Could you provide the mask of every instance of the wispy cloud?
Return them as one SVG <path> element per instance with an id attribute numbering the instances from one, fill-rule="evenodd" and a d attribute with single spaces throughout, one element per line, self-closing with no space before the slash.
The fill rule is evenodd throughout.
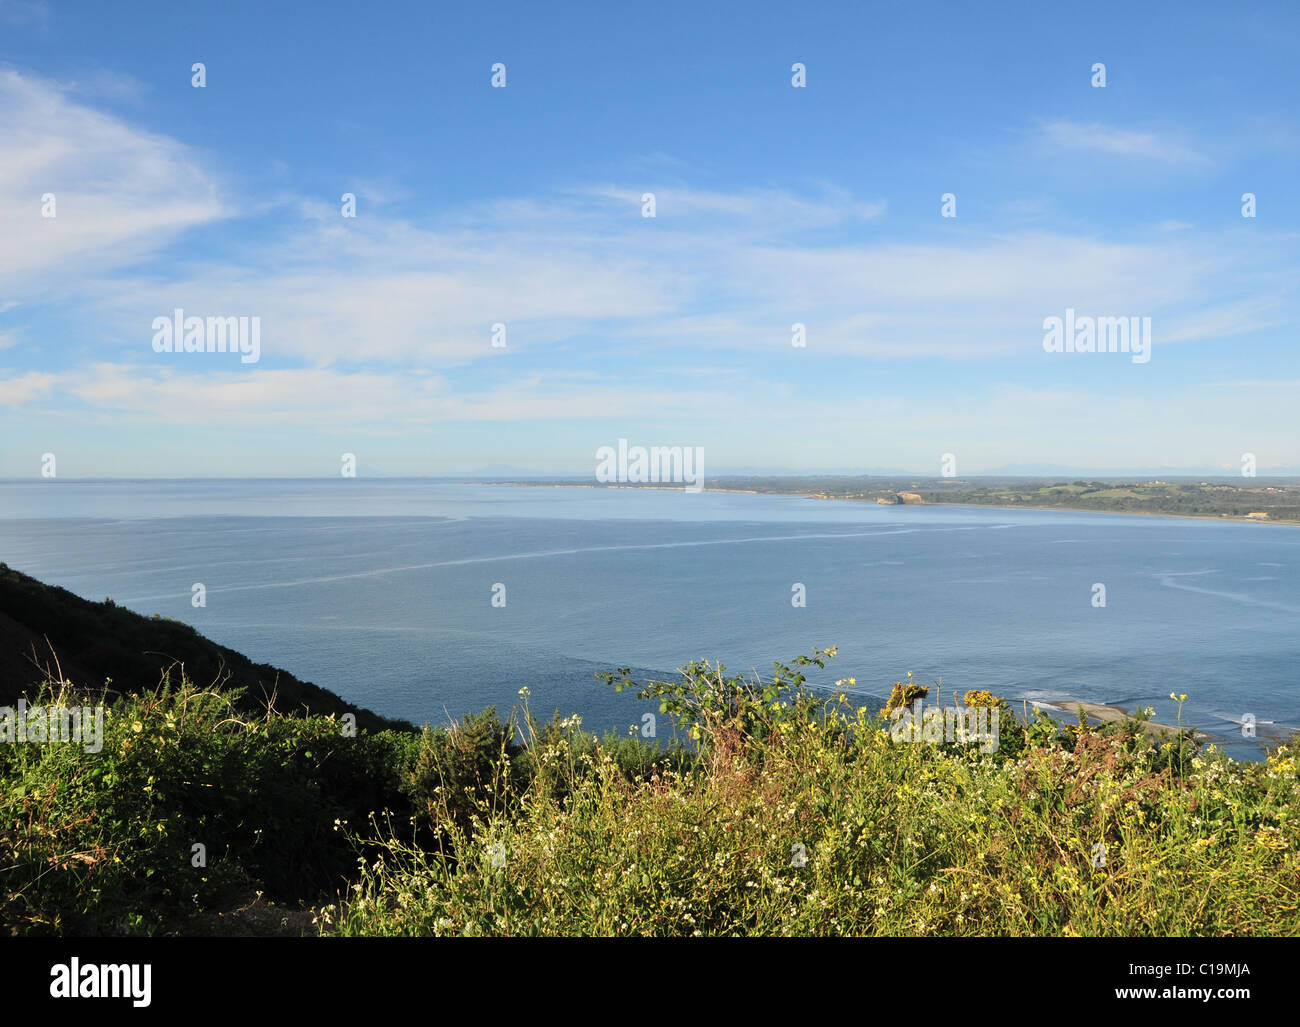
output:
<path id="1" fill-rule="evenodd" d="M 0 406 L 19 408 L 46 397 L 58 384 L 58 378 L 52 374 L 36 372 L 30 372 L 12 377 L 6 377 L 4 372 L 0 370 Z"/>
<path id="2" fill-rule="evenodd" d="M 541 202 L 502 203 L 429 226 L 373 214 L 354 222 L 313 216 L 263 246 L 242 249 L 239 264 L 211 256 L 198 266 L 177 265 L 164 276 L 110 274 L 86 285 L 108 349 L 142 350 L 153 318 L 179 307 L 196 314 L 258 314 L 263 320 L 263 358 L 278 365 L 419 366 L 444 369 L 500 356 L 490 348 L 491 325 L 506 324 L 511 355 L 574 346 L 577 339 L 601 338 L 603 352 L 628 356 L 647 346 L 678 346 L 699 353 L 772 353 L 789 348 L 792 323 L 806 324 L 813 354 L 850 354 L 884 359 L 973 358 L 1040 353 L 1042 320 L 1067 308 L 1117 316 L 1152 316 L 1162 328 L 1161 341 L 1222 338 L 1296 320 L 1295 304 L 1258 269 L 1278 256 L 1260 241 L 1213 237 L 1184 229 L 1129 242 L 1039 230 L 1000 234 L 967 232 L 958 240 L 919 244 L 888 240 L 827 243 L 807 240 L 799 218 L 732 234 L 725 229 L 754 198 L 743 194 L 733 207 L 715 193 L 706 204 L 649 222 L 634 209 L 609 209 L 604 189 L 594 198 L 580 191 Z M 791 195 L 772 199 L 789 211 L 811 202 Z"/>
<path id="3" fill-rule="evenodd" d="M 1106 425 L 1117 451 L 1145 430 L 1151 448 L 1216 444 L 1197 407 L 1207 396 L 1098 395 L 1061 386 L 1059 361 L 1035 383 L 1006 387 L 999 378 L 1031 377 L 1043 365 L 1042 322 L 1069 307 L 1088 314 L 1153 317 L 1157 358 L 1164 344 L 1225 341 L 1297 323 L 1295 249 L 1264 231 L 1216 232 L 1173 220 L 1108 231 L 1061 227 L 1058 204 L 1045 198 L 1005 202 L 998 230 L 973 220 L 905 226 L 880 198 L 835 186 L 704 189 L 633 169 L 620 179 L 429 209 L 398 183 L 352 184 L 363 200 L 358 218 L 345 220 L 331 202 L 290 192 L 241 198 L 235 227 L 221 175 L 202 153 L 100 110 L 67 86 L 5 70 L 0 77 L 0 344 L 0 405 L 67 424 L 112 426 L 161 422 L 237 430 L 320 432 L 342 425 L 416 434 L 436 424 L 503 425 L 524 433 L 530 423 L 656 421 L 681 425 L 743 453 L 759 439 L 792 466 L 842 465 L 855 439 L 892 437 L 915 410 L 879 379 L 912 362 L 922 369 L 912 381 L 966 380 L 980 366 L 979 395 L 945 392 L 908 443 L 926 460 L 944 436 L 970 445 L 969 460 L 1006 463 L 1011 438 L 1019 460 L 1050 460 L 1078 424 Z M 151 321 L 177 307 L 195 315 L 257 315 L 262 321 L 262 364 L 243 366 L 215 355 L 153 354 Z M 1056 149 L 1195 165 L 1206 159 L 1193 148 L 1160 134 L 1055 120 L 1036 137 Z M 1225 416 L 1252 417 L 1253 430 L 1282 450 L 1290 407 L 1282 389 L 1253 404 L 1240 389 L 1214 401 Z M 33 320 L 54 301 L 70 331 L 56 346 Z M 790 428 L 813 403 L 828 437 L 814 441 Z M 1075 463 L 1097 463 L 1103 443 L 1091 432 Z M 791 325 L 806 325 L 807 349 L 791 350 Z M 41 218 L 40 197 L 57 195 L 58 218 Z M 641 217 L 642 193 L 656 193 L 657 217 Z M 496 322 L 508 326 L 504 351 L 489 343 Z M 1056 442 L 1039 442 L 1045 426 L 1056 426 Z M 815 369 L 836 368 L 824 383 Z"/>
<path id="4" fill-rule="evenodd" d="M 453 389 L 441 375 L 328 369 L 265 370 L 254 376 L 228 371 L 196 370 L 192 364 L 173 369 L 153 365 L 100 363 L 59 374 L 30 374 L 6 380 L 0 375 L 0 400 L 14 406 L 49 400 L 54 391 L 77 405 L 118 422 L 183 422 L 189 426 L 294 427 L 402 430 L 443 423 L 598 420 L 622 417 L 690 416 L 702 403 L 734 417 L 743 411 L 743 399 L 708 381 L 666 395 L 652 382 L 629 388 L 602 376 L 560 373 L 530 373 L 504 384 Z"/>
<path id="5" fill-rule="evenodd" d="M 1108 155 L 1157 161 L 1165 163 L 1201 166 L 1209 164 L 1209 158 L 1198 150 L 1171 136 L 1157 132 L 1126 129 L 1100 123 L 1086 123 L 1064 120 L 1042 122 L 1038 130 L 1038 138 L 1047 145 L 1056 148 L 1091 152 Z"/>
<path id="6" fill-rule="evenodd" d="M 704 217 L 731 221 L 742 232 L 820 228 L 848 223 L 874 220 L 885 214 L 885 202 L 862 202 L 845 189 L 824 188 L 813 196 L 802 196 L 785 189 L 751 189 L 729 192 L 702 190 L 676 186 L 648 186 L 642 189 L 611 185 L 573 190 L 579 194 L 605 199 L 639 212 L 645 193 L 654 194 L 657 215 L 666 219 L 699 218 Z"/>
<path id="7" fill-rule="evenodd" d="M 214 180 L 194 153 L 174 140 L 138 129 L 117 118 L 72 100 L 65 87 L 11 70 L 0 70 L 0 238 L 0 301 L 16 295 L 66 294 L 81 274 L 101 275 L 158 251 L 183 232 L 225 216 Z M 53 195 L 55 217 L 43 216 L 43 196 Z"/>

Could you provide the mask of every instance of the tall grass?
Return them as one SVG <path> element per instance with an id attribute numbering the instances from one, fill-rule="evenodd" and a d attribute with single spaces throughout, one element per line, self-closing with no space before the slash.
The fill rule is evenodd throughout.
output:
<path id="1" fill-rule="evenodd" d="M 833 650 L 799 658 L 762 680 L 730 677 L 721 666 L 693 662 L 671 681 L 633 683 L 624 671 L 606 675 L 609 685 L 636 688 L 683 737 L 668 744 L 586 732 L 577 716 L 538 722 L 524 700 L 503 719 L 492 709 L 438 729 L 349 733 L 335 717 L 250 714 L 237 695 L 185 682 L 115 699 L 106 712 L 102 751 L 89 754 L 76 744 L 0 744 L 0 924 L 7 933 L 203 933 L 211 915 L 246 903 L 253 894 L 315 911 L 315 931 L 346 935 L 1292 935 L 1300 932 L 1300 765 L 1295 738 L 1259 763 L 1240 763 L 1198 746 L 1189 730 L 1161 740 L 1146 733 L 1143 714 L 1100 729 L 1036 716 L 1025 724 L 996 695 L 968 693 L 966 703 L 1000 711 L 999 745 L 893 741 L 889 718 L 807 684 L 806 667 L 824 668 Z M 65 686 L 50 685 L 31 702 L 70 706 L 85 701 Z M 900 681 L 887 708 L 907 707 L 929 693 Z"/>
<path id="2" fill-rule="evenodd" d="M 353 864 L 355 843 L 334 830 L 337 823 L 360 820 L 401 798 L 400 768 L 410 763 L 418 735 L 387 731 L 349 736 L 335 717 L 284 717 L 265 708 L 259 716 L 243 711 L 238 694 L 165 680 L 153 691 L 120 697 L 105 708 L 102 749 L 91 753 L 78 743 L 0 743 L 0 927 L 13 934 L 145 934 L 180 931 L 205 911 L 244 902 L 257 893 L 285 901 L 336 889 Z M 49 681 L 28 700 L 35 706 L 76 706 L 99 698 Z"/>
<path id="3" fill-rule="evenodd" d="M 1290 935 L 1300 930 L 1300 783 L 1294 746 L 1279 747 L 1263 764 L 1237 763 L 1213 750 L 1188 757 L 1189 735 L 1158 744 L 1141 732 L 1140 718 L 1102 730 L 1060 727 L 1045 718 L 1021 725 L 1003 704 L 1004 745 L 991 754 L 971 745 L 892 742 L 883 717 L 808 690 L 800 674 L 780 665 L 770 682 L 726 679 L 722 668 L 691 664 L 680 681 L 645 685 L 641 692 L 683 712 L 699 750 L 693 762 L 630 777 L 603 744 L 578 744 L 570 731 L 527 739 L 528 758 L 555 771 L 551 778 L 460 820 L 442 815 L 443 845 L 431 851 L 394 839 L 358 866 L 359 878 L 343 901 L 323 913 L 327 929 L 344 935 Z"/>

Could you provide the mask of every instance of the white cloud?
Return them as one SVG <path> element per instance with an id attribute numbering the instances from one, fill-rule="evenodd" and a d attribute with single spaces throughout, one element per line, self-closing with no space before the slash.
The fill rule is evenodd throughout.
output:
<path id="1" fill-rule="evenodd" d="M 71 100 L 65 88 L 12 70 L 0 70 L 0 239 L 0 296 L 65 293 L 76 288 L 76 277 L 85 270 L 102 274 L 157 250 L 181 232 L 224 216 L 215 185 L 194 154 L 173 140 L 137 129 L 114 117 Z M 42 217 L 42 196 L 53 193 L 57 217 Z"/>
<path id="2" fill-rule="evenodd" d="M 44 398 L 49 395 L 58 383 L 57 377 L 52 374 L 37 372 L 30 372 L 8 379 L 0 377 L 0 407 L 9 407 L 16 408 Z"/>
<path id="3" fill-rule="evenodd" d="M 1043 122 L 1039 128 L 1039 138 L 1051 147 L 1088 151 L 1122 157 L 1130 157 L 1191 165 L 1204 165 L 1210 162 L 1204 154 L 1172 137 L 1155 132 L 1136 131 L 1098 123 L 1086 123 L 1064 120 Z"/>
<path id="4" fill-rule="evenodd" d="M 167 423 L 249 429 L 283 426 L 314 428 L 377 426 L 396 431 L 432 424 L 458 422 L 522 422 L 538 420 L 594 420 L 639 417 L 689 416 L 705 402 L 715 411 L 739 414 L 744 400 L 715 385 L 665 390 L 653 381 L 627 388 L 593 373 L 528 374 L 501 385 L 452 392 L 441 375 L 347 371 L 334 369 L 224 370 L 210 365 L 225 355 L 175 355 L 175 366 L 100 363 L 83 369 L 0 380 L 0 400 L 12 408 L 40 400 L 44 407 L 68 410 L 81 403 L 101 415 L 111 415 L 114 423 Z M 57 392 L 63 397 L 55 403 L 50 393 Z"/>
<path id="5" fill-rule="evenodd" d="M 671 228 L 680 227 L 685 221 L 703 218 L 728 220 L 744 234 L 781 227 L 788 229 L 808 229 L 859 221 L 871 221 L 883 215 L 887 206 L 882 202 L 865 203 L 854 199 L 849 191 L 836 188 L 823 188 L 818 196 L 806 198 L 781 189 L 750 189 L 729 193 L 650 184 L 643 188 L 609 185 L 576 190 L 575 194 L 600 198 L 618 204 L 639 218 L 644 193 L 654 193 L 657 219 Z"/>
<path id="6" fill-rule="evenodd" d="M 1164 342 L 1231 335 L 1285 322 L 1289 308 L 1275 297 L 1243 301 L 1241 290 L 1257 262 L 1277 258 L 1258 243 L 1162 231 L 1136 243 L 1041 231 L 990 236 L 968 232 L 959 241 L 907 244 L 889 241 L 823 244 L 800 241 L 784 219 L 737 234 L 719 229 L 754 201 L 742 196 L 734 209 L 713 198 L 696 211 L 726 209 L 727 214 L 666 218 L 648 226 L 635 209 L 609 210 L 605 200 L 574 195 L 545 202 L 501 202 L 429 228 L 373 214 L 353 221 L 313 217 L 271 242 L 243 250 L 245 266 L 209 262 L 162 282 L 111 276 L 97 284 L 108 345 L 143 351 L 153 318 L 179 307 L 194 315 L 255 314 L 262 318 L 264 359 L 278 365 L 408 365 L 445 368 L 497 355 L 488 347 L 492 323 L 505 323 L 510 353 L 571 344 L 576 336 L 600 337 L 611 352 L 629 353 L 649 345 L 751 350 L 788 347 L 792 322 L 808 324 L 813 353 L 847 353 L 885 358 L 976 357 L 1039 349 L 1043 320 L 1067 309 L 1109 316 L 1148 316 L 1179 328 L 1161 333 Z M 792 212 L 803 202 L 794 196 L 783 207 Z"/>
<path id="7" fill-rule="evenodd" d="M 178 307 L 197 315 L 255 314 L 262 319 L 264 361 L 270 366 L 411 366 L 441 369 L 495 356 L 488 343 L 493 323 L 506 323 L 510 352 L 530 352 L 594 335 L 627 352 L 649 345 L 758 350 L 787 345 L 792 322 L 808 324 L 812 353 L 847 353 L 881 358 L 974 357 L 1035 350 L 1043 319 L 1070 307 L 1099 314 L 1182 318 L 1165 342 L 1252 330 L 1285 321 L 1286 311 L 1240 297 L 1217 298 L 1218 283 L 1251 253 L 1184 229 L 1129 243 L 1039 230 L 994 236 L 966 232 L 956 241 L 903 244 L 876 232 L 884 207 L 830 186 L 805 195 L 772 188 L 721 192 L 672 186 L 590 185 L 540 199 L 499 199 L 421 223 L 392 216 L 393 207 L 371 202 L 356 220 L 340 218 L 337 207 L 296 197 L 253 215 L 298 217 L 232 252 L 194 248 L 204 259 L 126 278 L 123 268 L 185 232 L 224 216 L 217 182 L 187 148 L 73 102 L 57 86 L 9 71 L 0 77 L 0 222 L 14 242 L 0 251 L 0 297 L 79 293 L 93 312 L 87 338 L 103 357 L 146 353 L 153 319 Z M 1057 121 L 1044 129 L 1058 143 L 1130 154 L 1180 156 L 1156 135 Z M 654 222 L 639 216 L 642 189 L 655 191 L 660 205 Z M 45 190 L 58 195 L 59 218 L 41 219 L 38 199 Z"/>
<path id="8" fill-rule="evenodd" d="M 0 404 L 82 425 L 169 424 L 311 432 L 365 424 L 377 432 L 416 433 L 435 424 L 527 425 L 531 420 L 624 423 L 631 418 L 688 425 L 725 441 L 717 459 L 746 460 L 766 432 L 772 452 L 793 446 L 790 465 L 841 464 L 858 439 L 890 439 L 900 452 L 879 462 L 904 465 L 907 446 L 926 455 L 947 437 L 965 441 L 990 464 L 1062 458 L 1079 424 L 1107 430 L 1077 432 L 1082 463 L 1097 463 L 1102 446 L 1140 445 L 1186 452 L 1211 445 L 1204 395 L 1107 397 L 1054 388 L 997 391 L 986 376 L 973 396 L 944 394 L 900 440 L 898 429 L 917 409 L 876 379 L 900 359 L 925 358 L 951 382 L 965 375 L 944 360 L 1018 356 L 1042 363 L 1042 320 L 1064 312 L 1153 317 L 1157 353 L 1168 342 L 1223 339 L 1295 322 L 1291 254 L 1259 233 L 1220 236 L 1172 223 L 1108 237 L 1043 229 L 989 234 L 972 225 L 900 241 L 881 205 L 840 190 L 740 189 L 732 193 L 628 182 L 483 203 L 419 221 L 387 190 L 356 185 L 364 201 L 357 220 L 343 220 L 336 205 L 297 196 L 251 199 L 240 207 L 250 226 L 236 250 L 208 245 L 198 229 L 226 215 L 217 178 L 191 150 L 72 101 L 66 88 L 0 71 L 0 233 L 0 309 L 38 310 L 54 291 L 82 320 L 73 342 L 94 352 L 61 348 L 57 371 L 0 374 Z M 159 357 L 149 347 L 152 319 L 177 307 L 199 316 L 249 314 L 262 318 L 262 364 L 242 367 L 217 355 Z M 1056 145 L 1162 160 L 1197 158 L 1155 135 L 1055 122 L 1044 135 Z M 830 426 L 815 442 L 800 429 L 814 386 L 783 381 L 779 369 L 846 355 L 873 359 L 816 398 L 816 424 Z M 1262 405 L 1235 393 L 1214 405 L 1280 438 L 1291 408 L 1280 392 Z M 195 243 L 170 264 L 129 266 L 188 232 Z M 790 325 L 806 323 L 809 345 L 793 366 L 755 358 L 790 353 Z M 7 358 L 27 354 L 13 339 L 48 338 L 22 323 L 0 336 Z M 59 219 L 40 219 L 40 193 L 58 194 Z M 657 192 L 658 218 L 640 217 L 641 192 Z M 490 348 L 491 324 L 507 324 L 507 350 Z M 1020 212 L 1037 218 L 1051 209 L 1034 203 Z M 1117 465 L 1147 459 L 1132 449 Z"/>

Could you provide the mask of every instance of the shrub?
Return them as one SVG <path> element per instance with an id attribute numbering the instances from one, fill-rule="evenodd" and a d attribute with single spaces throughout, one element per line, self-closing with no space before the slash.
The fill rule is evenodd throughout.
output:
<path id="1" fill-rule="evenodd" d="M 242 716 L 233 705 L 238 695 L 165 682 L 156 691 L 123 697 L 105 708 L 102 750 L 90 753 L 76 743 L 9 745 L 0 768 L 0 919 L 14 933 L 92 933 L 149 932 L 168 929 L 240 891 L 290 899 L 339 888 L 354 863 L 354 841 L 334 829 L 337 821 L 363 821 L 387 802 L 398 802 L 401 767 L 412 755 L 410 742 L 396 732 L 347 736 L 333 717 Z M 82 705 L 95 700 L 48 684 L 32 701 L 33 705 Z M 205 847 L 207 866 L 194 867 L 196 843 Z"/>
<path id="2" fill-rule="evenodd" d="M 571 724 L 540 733 L 532 758 L 552 750 L 561 783 L 537 773 L 509 811 L 486 812 L 467 824 L 446 822 L 446 850 L 430 851 L 395 839 L 366 864 L 349 899 L 322 914 L 328 930 L 342 934 L 435 935 L 1083 935 L 1294 934 L 1300 919 L 1300 789 L 1295 748 L 1283 745 L 1262 764 L 1235 763 L 1214 750 L 1190 757 L 1184 778 L 1170 771 L 1161 751 L 1118 726 L 1069 736 L 1042 714 L 1026 725 L 1006 716 L 1002 746 L 1018 740 L 1021 755 L 982 754 L 977 747 L 891 744 L 884 715 L 846 709 L 839 697 L 816 698 L 787 676 L 778 696 L 764 690 L 771 685 L 726 678 L 721 668 L 691 664 L 678 682 L 641 687 L 695 729 L 699 757 L 686 764 L 629 777 L 603 742 L 579 742 Z"/>

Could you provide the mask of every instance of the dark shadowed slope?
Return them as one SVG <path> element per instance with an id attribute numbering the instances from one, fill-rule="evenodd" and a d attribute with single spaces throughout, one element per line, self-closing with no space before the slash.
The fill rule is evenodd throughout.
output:
<path id="1" fill-rule="evenodd" d="M 243 704 L 250 710 L 264 708 L 269 697 L 275 696 L 275 709 L 283 713 L 355 714 L 360 728 L 410 727 L 344 701 L 336 694 L 269 665 L 255 664 L 242 654 L 211 641 L 181 622 L 156 616 L 150 619 L 110 603 L 89 602 L 60 587 L 49 586 L 0 563 L 0 705 L 10 705 L 49 675 L 91 688 L 107 687 L 121 693 L 156 687 L 166 671 L 181 663 L 189 680 L 204 684 L 224 683 L 225 687 L 246 689 Z M 179 682 L 178 667 L 171 680 Z"/>

